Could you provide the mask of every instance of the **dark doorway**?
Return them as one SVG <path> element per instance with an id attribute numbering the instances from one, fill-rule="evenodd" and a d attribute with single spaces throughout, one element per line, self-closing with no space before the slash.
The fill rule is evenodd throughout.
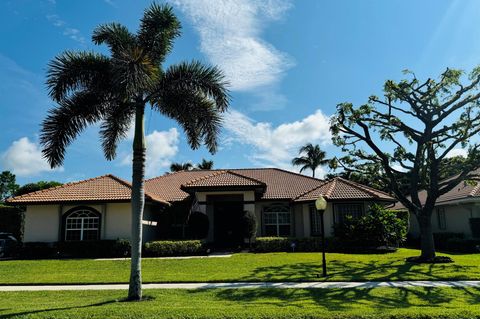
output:
<path id="1" fill-rule="evenodd" d="M 243 213 L 243 201 L 217 201 L 213 203 L 214 213 L 214 239 L 215 245 L 223 248 L 230 247 L 235 248 L 242 244 L 243 240 L 240 227 Z"/>

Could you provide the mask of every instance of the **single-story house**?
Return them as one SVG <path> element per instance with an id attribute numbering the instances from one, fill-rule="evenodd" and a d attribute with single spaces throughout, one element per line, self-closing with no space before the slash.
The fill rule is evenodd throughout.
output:
<path id="1" fill-rule="evenodd" d="M 325 215 L 326 235 L 332 235 L 334 222 L 341 222 L 345 214 L 357 216 L 363 214 L 371 203 L 393 205 L 395 201 L 390 195 L 369 187 L 340 178 L 322 180 L 275 168 L 202 170 L 181 171 L 146 180 L 145 185 L 144 241 L 160 238 L 182 238 L 185 234 L 185 223 L 192 209 L 208 215 L 209 227 L 207 241 L 226 244 L 235 240 L 235 229 L 244 210 L 254 212 L 258 222 L 257 236 L 285 236 L 306 237 L 320 235 L 319 216 L 315 213 L 314 202 L 320 194 L 325 197 L 328 203 Z M 112 175 L 107 175 L 31 193 L 9 199 L 10 204 L 26 206 L 24 233 L 24 242 L 49 242 L 79 240 L 129 238 L 131 224 L 130 183 Z"/>
<path id="2" fill-rule="evenodd" d="M 480 238 L 480 182 L 474 183 L 470 183 L 465 181 L 459 183 L 457 186 L 445 194 L 441 195 L 437 200 L 434 212 L 432 218 L 433 233 L 453 233 L 462 234 L 466 238 Z M 414 215 L 410 213 L 410 228 L 409 232 L 412 237 L 416 238 L 420 237 L 420 230 L 418 222 Z M 426 199 L 427 195 L 426 191 L 419 191 L 419 200 L 424 203 Z M 397 203 L 394 208 L 400 210 L 405 209 L 403 205 Z"/>

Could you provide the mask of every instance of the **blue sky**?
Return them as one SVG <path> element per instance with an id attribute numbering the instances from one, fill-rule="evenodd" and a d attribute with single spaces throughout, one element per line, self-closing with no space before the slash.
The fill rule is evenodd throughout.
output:
<path id="1" fill-rule="evenodd" d="M 220 149 L 213 157 L 203 148 L 192 152 L 188 146 L 181 130 L 174 122 L 149 111 L 146 112 L 148 152 L 147 176 L 163 175 L 172 161 L 199 163 L 202 158 L 213 159 L 217 168 L 242 167 L 279 167 L 295 170 L 288 163 L 300 146 L 308 142 L 319 143 L 330 156 L 338 155 L 338 149 L 331 144 L 328 129 L 328 117 L 334 113 L 336 105 L 341 102 L 365 103 L 370 94 L 380 94 L 385 79 L 401 79 L 403 69 L 413 70 L 418 78 L 435 77 L 448 67 L 470 70 L 480 62 L 480 2 L 464 0 L 451 1 L 441 0 L 290 1 L 286 0 L 252 1 L 175 0 L 171 2 L 183 25 L 183 35 L 177 41 L 167 63 L 196 59 L 220 66 L 231 83 L 232 102 L 230 112 L 225 115 L 225 126 L 222 132 Z M 139 19 L 150 1 L 94 0 L 77 1 L 57 0 L 5 0 L 0 2 L 1 39 L 0 48 L 0 108 L 2 123 L 0 138 L 0 170 L 13 170 L 20 184 L 40 180 L 72 181 L 109 173 L 130 179 L 130 139 L 123 142 L 116 160 L 109 162 L 103 158 L 96 127 L 89 128 L 68 149 L 64 166 L 52 172 L 41 157 L 38 139 L 40 124 L 48 109 L 54 106 L 47 96 L 44 83 L 47 62 L 64 50 L 93 50 L 106 52 L 104 47 L 94 46 L 90 40 L 92 30 L 101 23 L 116 21 L 125 24 L 133 31 L 137 28 Z"/>

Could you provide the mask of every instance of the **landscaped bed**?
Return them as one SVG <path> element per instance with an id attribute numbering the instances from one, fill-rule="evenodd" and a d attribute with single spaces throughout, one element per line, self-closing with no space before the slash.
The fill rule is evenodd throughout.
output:
<path id="1" fill-rule="evenodd" d="M 143 282 L 224 282 L 247 281 L 321 281 L 321 253 L 272 253 L 258 254 L 247 253 L 235 255 L 229 258 L 185 259 L 143 259 Z M 480 280 L 480 254 L 449 255 L 456 262 L 451 264 L 423 264 L 407 263 L 404 258 L 420 254 L 418 250 L 401 249 L 395 253 L 381 254 L 327 254 L 328 270 L 329 275 L 326 280 L 333 281 L 351 281 L 420 280 Z M 130 260 L 118 260 L 71 259 L 73 260 L 13 260 L 0 262 L 0 284 L 51 284 L 76 283 L 80 284 L 93 283 L 128 283 Z"/>
<path id="2" fill-rule="evenodd" d="M 391 288 L 376 288 L 374 289 L 317 289 L 313 290 L 255 289 L 163 290 L 146 290 L 147 301 L 138 302 L 122 302 L 127 291 L 69 291 L 47 292 L 18 292 L 0 293 L 0 317 L 5 318 L 178 318 L 357 318 L 361 317 L 380 318 L 478 318 L 480 314 L 480 290 L 473 288 L 413 288 L 409 289 Z"/>

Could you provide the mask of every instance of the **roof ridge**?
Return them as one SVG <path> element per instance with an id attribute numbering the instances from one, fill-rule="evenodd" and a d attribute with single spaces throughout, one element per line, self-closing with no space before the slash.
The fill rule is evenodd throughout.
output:
<path id="1" fill-rule="evenodd" d="M 323 181 L 320 185 L 316 186 L 315 187 L 304 192 L 297 196 L 293 199 L 294 201 L 308 194 L 309 193 L 314 191 L 327 184 L 330 181 L 326 180 L 328 181 Z"/>
<path id="2" fill-rule="evenodd" d="M 330 198 L 333 191 L 336 185 L 337 181 L 338 180 L 334 178 L 334 179 L 331 180 L 331 184 L 327 191 L 325 195 L 328 198 Z"/>
<path id="3" fill-rule="evenodd" d="M 224 174 L 229 171 L 223 170 L 219 170 L 221 171 L 216 171 L 211 174 L 199 177 L 198 177 L 187 182 L 181 185 L 183 186 L 187 186 L 196 182 L 210 178 L 215 176 Z"/>
<path id="4" fill-rule="evenodd" d="M 266 183 L 252 177 L 246 176 L 239 173 L 233 171 L 227 170 L 226 172 L 230 173 L 231 174 L 236 175 L 236 176 L 244 178 L 266 186 Z"/>
<path id="5" fill-rule="evenodd" d="M 131 189 L 132 189 L 132 184 L 129 182 L 112 174 L 108 174 L 104 176 L 107 176 L 128 187 Z M 156 198 L 156 197 L 151 195 L 145 188 L 144 191 L 145 197 L 148 197 L 149 199 L 159 201 L 166 202 L 165 200 Z"/>
<path id="6" fill-rule="evenodd" d="M 280 171 L 291 174 L 293 175 L 302 177 L 314 180 L 324 182 L 322 181 L 326 181 L 325 180 L 309 176 L 294 172 L 279 168 L 269 168 L 271 169 Z"/>
<path id="7" fill-rule="evenodd" d="M 386 195 L 390 197 L 393 197 L 389 194 L 384 192 L 365 185 L 348 180 L 341 177 L 335 177 L 334 179 L 340 180 L 350 185 L 351 186 L 356 188 L 367 192 L 368 193 L 377 197 L 381 197 L 377 194 L 375 193 L 380 193 Z"/>
<path id="8" fill-rule="evenodd" d="M 474 197 L 479 195 L 475 195 L 480 188 L 480 181 L 477 181 L 477 183 L 473 188 L 471 192 L 470 192 L 468 196 Z"/>
<path id="9" fill-rule="evenodd" d="M 30 197 L 30 196 L 50 191 L 57 189 L 64 188 L 68 186 L 76 185 L 106 177 L 112 176 L 114 176 L 110 174 L 106 174 L 100 176 L 94 177 L 84 180 L 73 182 L 66 183 L 61 185 L 48 188 L 39 190 L 32 192 L 9 198 L 6 200 L 7 202 L 14 199 L 18 199 Z"/>

